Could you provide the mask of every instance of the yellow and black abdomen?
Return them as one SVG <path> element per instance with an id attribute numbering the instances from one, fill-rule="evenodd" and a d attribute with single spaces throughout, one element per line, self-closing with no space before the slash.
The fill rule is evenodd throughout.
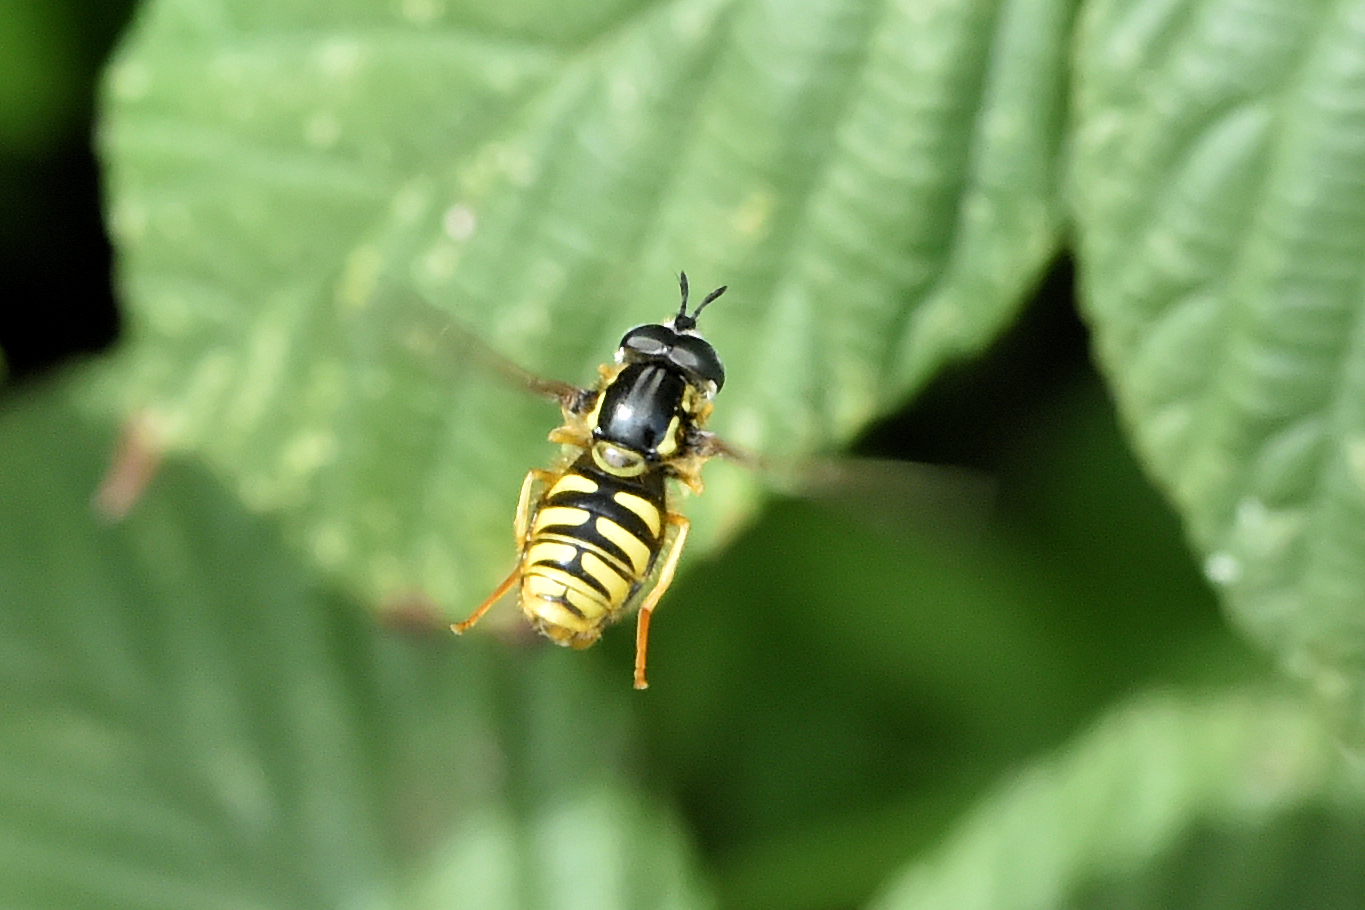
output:
<path id="1" fill-rule="evenodd" d="M 531 519 L 521 567 L 521 605 L 528 618 L 543 634 L 560 644 L 582 649 L 598 639 L 603 628 L 621 614 L 652 570 L 664 542 L 666 521 L 664 471 L 652 468 L 635 477 L 619 477 L 600 470 L 587 451 L 546 488 Z"/>

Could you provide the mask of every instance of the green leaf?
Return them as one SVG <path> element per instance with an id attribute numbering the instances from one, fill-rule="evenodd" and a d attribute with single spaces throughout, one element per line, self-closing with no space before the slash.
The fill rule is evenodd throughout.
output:
<path id="1" fill-rule="evenodd" d="M 1287 906 L 1351 907 L 1365 901 L 1365 884 L 1357 859 L 1365 834 L 1362 790 L 1344 784 L 1337 740 L 1311 711 L 1294 699 L 1236 690 L 1196 697 L 1150 694 L 1116 710 L 1054 758 L 1041 761 L 989 794 L 934 854 L 910 868 L 871 905 L 876 910 L 947 908 L 1009 910 L 1103 907 L 1162 908 L 1170 906 L 1275 910 Z"/>
<path id="2" fill-rule="evenodd" d="M 31 908 L 199 908 L 229 910 L 263 907 L 689 908 L 703 906 L 678 824 L 646 801 L 623 773 L 628 687 L 594 680 L 581 656 L 546 647 L 521 660 L 465 641 L 456 652 L 444 629 L 435 639 L 379 634 L 352 604 L 324 592 L 290 559 L 276 532 L 198 470 L 173 462 L 127 522 L 113 527 L 97 521 L 89 503 L 112 433 L 88 428 L 56 395 L 46 392 L 8 403 L 0 427 L 0 645 L 0 906 Z"/>
<path id="3" fill-rule="evenodd" d="M 1089 6 L 1077 61 L 1078 110 L 1073 187 L 1088 314 L 1095 328 L 1100 357 L 1146 461 L 1181 510 L 1212 582 L 1220 588 L 1237 622 L 1329 693 L 1346 697 L 1358 719 L 1365 722 L 1365 341 L 1361 288 L 1365 250 L 1365 3 L 1206 0 L 1197 4 L 1148 1 L 1141 4 L 1101 2 Z"/>
<path id="4" fill-rule="evenodd" d="M 445 384 L 385 341 L 395 313 L 386 301 L 416 292 L 510 359 L 552 377 L 588 383 L 628 326 L 672 314 L 679 267 L 707 289 L 726 282 L 732 291 L 706 314 L 703 327 L 726 360 L 728 379 L 713 425 L 738 446 L 788 456 L 838 444 L 920 385 L 944 361 L 980 347 L 1008 320 L 1026 287 L 1056 248 L 1055 183 L 1069 3 L 1059 0 L 955 3 L 927 9 L 848 0 L 812 0 L 783 6 L 710 0 L 556 8 L 550 17 L 543 3 L 319 3 L 309 0 L 162 0 L 148 4 L 108 76 L 100 139 L 133 341 L 122 369 L 97 391 L 123 411 L 141 411 L 170 447 L 201 452 L 253 508 L 285 512 L 290 537 L 357 591 L 378 600 L 420 589 L 454 612 L 474 605 L 510 565 L 510 518 L 520 477 L 552 456 L 542 439 L 558 415 L 476 376 Z M 699 552 L 748 515 L 756 496 L 751 479 L 721 466 L 708 470 L 709 495 L 689 506 Z"/>

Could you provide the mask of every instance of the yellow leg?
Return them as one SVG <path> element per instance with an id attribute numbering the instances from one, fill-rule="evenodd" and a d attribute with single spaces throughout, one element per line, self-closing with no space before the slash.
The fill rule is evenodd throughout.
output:
<path id="1" fill-rule="evenodd" d="M 514 529 L 519 553 L 524 550 L 526 538 L 529 530 L 529 518 L 531 494 L 536 481 L 546 483 L 553 473 L 533 468 L 524 479 L 519 496 L 517 511 L 514 521 Z M 478 622 L 486 612 L 516 584 L 521 575 L 521 561 L 519 556 L 516 567 L 497 587 L 491 595 L 477 607 L 469 617 L 462 621 L 451 625 L 451 629 L 456 635 L 461 634 Z"/>
<path id="2" fill-rule="evenodd" d="M 732 446 L 716 435 L 702 430 L 698 435 L 690 455 L 670 462 L 670 467 L 674 476 L 689 488 L 694 495 L 700 495 L 703 490 L 701 471 L 704 465 L 713 457 L 721 457 L 739 464 L 751 470 L 763 470 L 763 464 L 753 456 Z"/>
<path id="3" fill-rule="evenodd" d="M 549 484 L 556 475 L 552 472 L 538 469 L 531 469 L 527 474 L 520 491 L 516 515 L 514 522 L 514 532 L 517 546 L 519 551 L 524 548 L 529 528 L 530 502 L 534 483 L 539 482 L 544 485 Z"/>
<path id="4" fill-rule="evenodd" d="M 634 689 L 644 689 L 648 687 L 646 679 L 646 658 L 648 633 L 652 611 L 672 582 L 691 523 L 683 516 L 675 513 L 669 513 L 666 520 L 678 529 L 658 574 L 655 584 L 640 606 L 637 623 L 636 652 L 634 671 Z"/>
<path id="5" fill-rule="evenodd" d="M 580 421 L 570 421 L 552 431 L 547 437 L 549 441 L 556 444 L 572 446 L 585 449 L 591 446 L 592 442 L 591 429 Z"/>

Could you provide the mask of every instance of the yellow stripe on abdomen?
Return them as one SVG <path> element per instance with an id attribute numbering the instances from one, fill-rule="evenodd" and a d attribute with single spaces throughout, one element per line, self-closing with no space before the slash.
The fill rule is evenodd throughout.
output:
<path id="1" fill-rule="evenodd" d="M 594 479 L 570 472 L 555 480 L 532 521 L 523 557 L 520 598 L 524 613 L 543 634 L 562 645 L 585 647 L 595 641 L 604 627 L 624 610 L 634 592 L 647 576 L 659 547 L 663 518 L 660 506 L 637 493 L 605 489 Z"/>
<path id="2" fill-rule="evenodd" d="M 548 636 L 561 644 L 576 644 L 581 647 L 594 640 L 605 622 L 614 612 L 608 600 L 587 582 L 568 571 L 555 566 L 537 565 L 527 569 L 522 577 L 521 601 L 524 614 Z"/>
<path id="3" fill-rule="evenodd" d="M 619 608 L 626 600 L 635 581 L 623 574 L 621 570 L 591 551 L 585 549 L 580 556 L 580 564 L 585 572 L 593 578 L 599 585 L 607 590 L 607 601 Z"/>
<path id="4" fill-rule="evenodd" d="M 539 564 L 560 565 L 566 565 L 572 562 L 579 550 L 576 544 L 555 540 L 533 540 L 526 550 L 524 561 L 526 566 L 533 567 Z"/>
<path id="5" fill-rule="evenodd" d="M 639 517 L 646 525 L 655 537 L 659 536 L 662 526 L 662 515 L 656 506 L 644 498 L 632 493 L 619 491 L 613 494 L 613 500 L 619 505 L 627 509 Z"/>
<path id="6" fill-rule="evenodd" d="M 605 539 L 621 550 L 627 558 L 636 581 L 641 580 L 646 573 L 651 559 L 651 553 L 647 542 L 641 540 L 615 522 L 605 517 L 598 517 L 594 525 L 597 532 Z"/>
<path id="7" fill-rule="evenodd" d="M 577 493 L 592 494 L 597 492 L 599 485 L 594 481 L 577 473 L 567 473 L 556 481 L 545 496 L 548 499 L 561 494 L 570 493 Z"/>
<path id="8" fill-rule="evenodd" d="M 535 518 L 531 533 L 533 538 L 547 527 L 576 527 L 587 523 L 591 517 L 590 513 L 582 508 L 558 506 L 549 506 L 539 510 Z"/>

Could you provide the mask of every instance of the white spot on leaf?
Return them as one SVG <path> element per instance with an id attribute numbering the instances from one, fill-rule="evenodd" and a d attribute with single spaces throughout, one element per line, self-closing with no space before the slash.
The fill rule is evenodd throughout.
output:
<path id="1" fill-rule="evenodd" d="M 448 208 L 442 218 L 442 227 L 447 236 L 458 242 L 467 241 L 473 234 L 477 226 L 477 219 L 472 209 L 462 204 L 456 204 Z"/>
<path id="2" fill-rule="evenodd" d="M 1228 586 L 1236 583 L 1241 578 L 1241 566 L 1236 557 L 1224 552 L 1219 552 L 1210 555 L 1204 562 L 1204 574 L 1209 581 L 1218 586 Z"/>

